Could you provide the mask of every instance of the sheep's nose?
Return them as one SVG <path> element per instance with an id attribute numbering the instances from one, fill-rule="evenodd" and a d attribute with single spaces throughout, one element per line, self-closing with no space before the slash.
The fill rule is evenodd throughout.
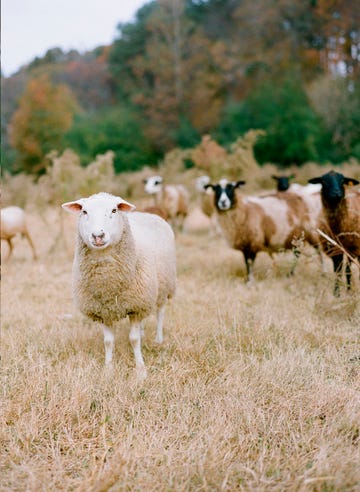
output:
<path id="1" fill-rule="evenodd" d="M 104 246 L 105 242 L 105 234 L 102 230 L 101 232 L 97 233 L 98 234 L 92 233 L 93 243 L 94 245 L 99 246 Z"/>
<path id="2" fill-rule="evenodd" d="M 96 234 L 92 233 L 92 235 L 95 240 L 98 239 L 103 239 L 105 235 L 105 234 L 106 233 L 102 232 L 98 234 Z"/>

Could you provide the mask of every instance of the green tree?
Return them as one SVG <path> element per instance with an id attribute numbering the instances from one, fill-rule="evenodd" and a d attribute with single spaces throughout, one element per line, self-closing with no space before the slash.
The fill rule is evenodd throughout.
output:
<path id="1" fill-rule="evenodd" d="M 46 163 L 45 155 L 52 150 L 61 148 L 65 132 L 70 128 L 77 105 L 75 99 L 67 86 L 53 85 L 49 80 L 48 76 L 44 75 L 38 78 L 30 80 L 20 100 L 18 108 L 13 115 L 10 125 L 10 142 L 12 146 L 19 154 L 19 169 L 29 173 L 40 174 L 45 171 Z"/>
<path id="2" fill-rule="evenodd" d="M 116 172 L 133 171 L 138 169 L 147 164 L 153 164 L 158 160 L 159 156 L 152 148 L 142 132 L 140 121 L 135 111 L 130 108 L 119 106 L 104 109 L 95 113 L 84 113 L 76 116 L 74 123 L 72 127 L 67 134 L 65 139 L 66 145 L 70 147 L 80 155 L 82 163 L 86 164 L 93 160 L 97 154 L 103 154 L 109 150 L 113 151 L 115 155 L 114 161 L 114 165 Z"/>
<path id="3" fill-rule="evenodd" d="M 146 45 L 148 38 L 148 32 L 146 26 L 148 19 L 158 7 L 156 0 L 146 4 L 137 11 L 136 15 L 136 19 L 134 23 L 119 24 L 117 28 L 119 32 L 119 35 L 112 45 L 109 54 L 109 70 L 113 77 L 119 100 L 127 99 L 140 89 L 139 80 L 137 76 L 132 69 L 132 60 L 145 53 Z M 145 78 L 143 82 L 150 82 L 145 79 L 151 74 L 145 74 Z"/>
<path id="4" fill-rule="evenodd" d="M 343 77 L 331 77 L 327 76 L 318 79 L 312 83 L 308 90 L 312 104 L 321 121 L 323 132 L 322 138 L 319 144 L 319 152 L 322 159 L 326 159 L 335 162 L 339 162 L 351 156 L 360 159 L 360 82 Z"/>
<path id="5" fill-rule="evenodd" d="M 312 108 L 304 91 L 300 81 L 293 73 L 281 83 L 275 80 L 264 83 L 250 93 L 247 99 L 240 104 L 234 104 L 229 105 L 222 121 L 215 133 L 216 138 L 223 143 L 228 143 L 232 141 L 238 136 L 251 129 L 260 129 L 265 130 L 266 134 L 260 137 L 255 147 L 255 156 L 261 163 L 270 162 L 285 166 L 292 164 L 298 165 L 310 160 L 314 160 L 318 157 L 317 144 L 320 137 L 321 130 L 319 126 L 319 120 Z"/>

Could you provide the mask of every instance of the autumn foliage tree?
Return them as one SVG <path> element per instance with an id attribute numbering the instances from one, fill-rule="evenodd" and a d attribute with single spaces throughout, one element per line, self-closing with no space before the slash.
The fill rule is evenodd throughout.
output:
<path id="1" fill-rule="evenodd" d="M 60 149 L 64 134 L 71 127 L 74 113 L 77 106 L 76 101 L 69 88 L 62 85 L 53 85 L 46 74 L 38 78 L 29 81 L 19 103 L 18 108 L 11 119 L 10 128 L 10 143 L 19 154 L 18 169 L 32 174 L 41 174 L 45 168 L 45 155 L 53 149 Z"/>
<path id="2" fill-rule="evenodd" d="M 251 130 L 257 129 L 267 131 L 255 144 L 255 157 L 262 162 L 273 162 L 284 167 L 312 160 L 339 162 L 360 155 L 359 134 L 360 10 L 354 0 L 148 0 L 137 12 L 133 22 L 118 25 L 118 35 L 112 44 L 81 55 L 74 51 L 67 53 L 58 48 L 50 49 L 44 57 L 21 69 L 23 82 L 34 79 L 29 85 L 11 122 L 11 141 L 21 159 L 19 169 L 37 173 L 43 170 L 45 152 L 66 143 L 79 153 L 83 164 L 110 148 L 115 152 L 114 161 L 116 172 L 137 168 L 153 162 L 175 147 L 190 148 L 198 145 L 204 135 L 209 135 L 223 145 L 230 145 Z M 6 89 L 2 115 L 2 151 L 4 168 L 13 170 L 14 150 L 9 148 L 9 122 L 21 92 L 12 78 L 13 87 Z M 54 84 L 63 84 L 70 87 L 81 109 L 63 141 L 62 136 L 72 117 L 72 104 L 65 89 Z M 49 74 L 52 84 L 40 74 Z"/>

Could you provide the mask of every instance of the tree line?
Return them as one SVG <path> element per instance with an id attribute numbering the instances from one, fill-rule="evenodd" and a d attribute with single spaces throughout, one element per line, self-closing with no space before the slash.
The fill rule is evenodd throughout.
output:
<path id="1" fill-rule="evenodd" d="M 255 146 L 255 156 L 260 163 L 271 162 L 281 167 L 312 161 L 338 163 L 351 157 L 360 158 L 360 12 L 352 0 L 153 0 L 139 9 L 133 22 L 118 25 L 118 33 L 112 44 L 84 54 L 73 51 L 65 53 L 59 48 L 50 49 L 43 58 L 36 58 L 16 74 L 2 80 L 2 167 L 11 172 L 43 173 L 47 165 L 46 155 L 53 149 L 61 151 L 69 147 L 79 154 L 83 163 L 91 162 L 96 155 L 111 150 L 115 153 L 115 168 L 117 172 L 140 169 L 143 165 L 155 165 L 166 152 L 175 147 L 188 148 L 196 146 L 206 133 L 225 147 L 251 129 L 264 131 Z"/>

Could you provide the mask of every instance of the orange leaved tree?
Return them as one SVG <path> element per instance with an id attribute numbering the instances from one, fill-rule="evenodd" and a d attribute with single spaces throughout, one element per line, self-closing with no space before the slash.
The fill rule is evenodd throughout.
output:
<path id="1" fill-rule="evenodd" d="M 47 75 L 43 75 L 38 78 L 30 80 L 19 102 L 18 108 L 11 119 L 10 134 L 10 143 L 18 152 L 19 156 L 18 169 L 28 173 L 39 174 L 45 170 L 45 155 L 52 150 L 61 147 L 63 137 L 66 131 L 71 127 L 73 116 L 77 106 L 76 101 L 70 90 L 65 86 L 52 84 Z"/>

